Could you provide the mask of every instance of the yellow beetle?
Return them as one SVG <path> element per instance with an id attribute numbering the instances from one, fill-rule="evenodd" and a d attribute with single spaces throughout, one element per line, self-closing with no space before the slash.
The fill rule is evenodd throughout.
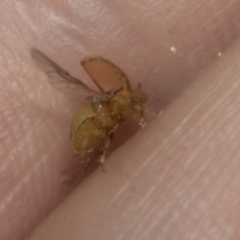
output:
<path id="1" fill-rule="evenodd" d="M 47 74 L 50 84 L 56 88 L 61 90 L 68 89 L 75 91 L 83 90 L 88 92 L 90 105 L 85 107 L 77 112 L 72 121 L 70 133 L 71 140 L 76 151 L 83 155 L 84 154 L 97 150 L 101 158 L 101 163 L 103 164 L 107 155 L 113 135 L 121 122 L 132 119 L 142 125 L 143 121 L 143 105 L 147 100 L 147 96 L 141 92 L 140 85 L 137 90 L 132 90 L 128 79 L 124 72 L 111 62 L 99 56 L 89 57 L 81 61 L 83 67 L 101 91 L 100 92 L 96 92 L 87 87 L 83 82 L 73 77 L 67 72 L 51 60 L 37 49 L 31 49 L 31 55 L 36 65 Z"/>

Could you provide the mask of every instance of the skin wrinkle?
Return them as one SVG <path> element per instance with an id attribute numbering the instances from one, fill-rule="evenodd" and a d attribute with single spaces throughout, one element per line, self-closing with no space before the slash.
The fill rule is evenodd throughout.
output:
<path id="1" fill-rule="evenodd" d="M 150 216 L 153 212 L 153 214 L 156 212 L 162 212 L 159 210 L 163 207 L 161 205 L 160 209 L 156 209 L 154 208 L 152 209 L 152 213 L 146 214 L 144 214 L 145 218 L 145 219 L 143 218 L 142 220 L 141 218 L 142 225 L 141 223 L 139 224 L 138 225 L 138 230 L 140 230 L 142 226 L 143 227 L 145 225 L 148 220 L 149 217 L 150 219 Z M 170 208 L 171 210 L 173 206 L 169 206 L 167 209 L 165 205 L 164 210 L 165 208 L 165 212 L 169 212 Z M 155 192 L 155 189 L 153 189 L 152 192 Z M 174 193 L 174 189 L 172 189 L 173 194 Z M 149 200 L 150 198 L 151 197 L 153 196 L 149 196 Z M 175 219 L 176 221 L 180 219 Z M 144 200 L 147 202 L 147 199 Z M 157 185 L 156 188 L 158 187 Z"/>
<path id="2" fill-rule="evenodd" d="M 227 92 L 226 93 L 223 99 L 222 98 L 223 103 L 225 101 L 225 97 L 228 95 L 230 95 L 234 89 L 235 89 L 238 84 L 234 84 L 236 85 L 234 86 Z M 212 199 L 213 202 L 217 196 L 218 192 L 215 192 L 215 198 Z M 213 111 L 217 108 L 215 107 L 211 109 Z M 218 106 L 220 105 L 219 103 Z M 205 118 L 206 120 L 206 117 Z M 213 195 L 212 196 L 213 198 Z"/>
<path id="3" fill-rule="evenodd" d="M 1 207 L 2 205 L 6 206 L 10 204 L 11 204 L 11 202 L 17 195 L 22 189 L 22 188 L 26 186 L 23 184 L 28 183 L 28 181 L 34 173 L 35 172 L 38 170 L 45 161 L 39 161 L 30 168 L 29 168 L 28 172 L 23 178 L 19 180 L 14 188 L 11 188 L 11 192 L 5 195 L 8 197 L 2 199 L 0 203 Z M 19 149 L 15 150 L 18 151 L 18 150 Z M 12 154 L 14 155 L 13 152 Z"/>
<path id="4" fill-rule="evenodd" d="M 181 223 L 180 227 L 177 227 L 179 228 L 174 230 L 178 230 L 182 229 L 182 230 L 186 229 L 186 230 L 190 228 L 192 224 L 192 220 L 193 221 L 195 220 L 191 217 L 189 217 L 193 214 L 190 213 L 186 219 L 186 208 L 184 212 L 184 210 L 180 212 L 180 213 L 178 216 L 180 217 L 173 220 L 175 221 L 170 221 L 168 224 L 170 225 L 180 221 Z M 169 236 L 173 234 L 168 234 L 169 232 L 167 234 L 167 231 L 164 239 L 167 239 L 172 236 Z M 192 229 L 191 233 L 195 230 L 193 229 Z M 199 226 L 198 226 L 199 228 L 201 227 Z M 190 205 L 189 207 L 191 207 Z M 186 235 L 185 237 L 187 237 Z"/>
<path id="5" fill-rule="evenodd" d="M 226 95 L 227 95 L 227 94 L 226 93 Z M 224 99 L 223 98 L 223 100 L 224 100 Z"/>
<path id="6" fill-rule="evenodd" d="M 18 151 L 18 149 L 16 148 L 12 148 L 14 149 L 9 150 L 6 155 L 7 155 L 8 162 L 7 160 L 7 162 L 8 164 L 4 166 L 11 166 L 11 167 L 13 170 L 15 165 L 12 164 L 14 160 L 13 156 L 16 151 Z M 11 143 L 13 139 L 14 140 L 18 141 L 17 138 L 16 134 L 15 136 L 14 134 L 14 139 L 12 136 L 11 141 Z M 10 145 L 10 140 L 8 145 L 9 147 Z"/>
<path id="7" fill-rule="evenodd" d="M 219 38 L 220 40 L 220 37 L 223 33 L 224 30 L 220 31 L 222 32 L 219 32 L 213 36 L 213 38 L 217 39 Z M 193 29 L 193 31 L 190 31 L 190 34 L 194 33 L 192 32 L 195 31 L 195 34 L 193 35 L 198 36 L 198 32 L 197 31 Z M 199 49 L 200 47 L 201 49 L 201 44 L 199 44 L 197 48 L 195 50 L 194 49 L 192 53 L 193 53 Z M 214 17 L 216 16 L 214 15 L 211 16 L 211 17 L 204 21 L 208 21 L 210 20 Z M 212 26 L 208 23 L 203 24 L 205 25 L 208 26 Z M 217 26 L 216 25 L 212 27 L 213 31 Z M 225 25 L 227 24 L 222 24 L 227 27 L 226 28 L 226 29 L 229 28 Z M 217 49 L 213 51 L 213 52 L 217 52 Z M 220 25 L 220 23 L 217 24 Z M 190 36 L 189 39 L 191 39 Z M 212 39 L 210 38 L 209 38 L 210 40 Z M 201 40 L 200 42 L 202 42 Z"/>
<path id="8" fill-rule="evenodd" d="M 26 132 L 26 138 L 21 137 L 24 132 L 27 131 L 30 126 L 26 121 L 27 116 L 28 115 L 24 114 L 30 111 L 22 111 L 22 109 L 20 109 L 21 114 L 18 123 L 18 124 L 22 124 L 21 130 L 22 128 L 22 133 L 17 138 L 17 132 L 14 134 L 14 138 L 15 136 L 18 143 L 17 148 L 12 149 L 10 154 L 13 156 L 17 154 L 21 159 L 20 155 L 16 153 L 22 153 L 23 146 L 28 146 L 28 149 L 32 148 L 33 150 L 34 148 L 34 141 L 30 140 L 29 144 L 23 144 L 28 142 L 28 139 L 37 139 L 32 136 L 31 138 L 32 132 L 34 135 L 35 131 Z M 5 209 L 7 210 L 6 207 L 10 204 L 12 204 L 12 202 L 26 187 L 25 182 L 29 180 L 34 173 L 29 168 L 29 174 L 25 176 L 21 181 L 21 179 L 15 187 L 11 189 L 11 193 L 7 195 L 6 199 L 1 202 L 1 204 L 5 205 Z M 33 167 L 33 171 L 37 170 L 37 169 L 42 167 L 40 165 L 38 168 L 39 163 L 44 163 L 42 162 L 37 162 L 35 167 L 34 165 Z M 32 121 L 36 126 L 33 128 L 36 129 L 39 127 L 38 120 L 36 121 Z M 20 168 L 19 167 L 15 168 L 19 172 L 21 172 L 25 164 Z M 29 153 L 27 150 L 27 157 L 25 154 L 24 158 L 29 158 Z M 19 223 L 15 222 L 18 220 L 14 221 L 17 225 L 15 226 L 20 226 L 20 221 Z M 15 129 L 19 129 L 19 126 L 14 126 L 16 127 Z M 24 162 L 19 162 L 18 166 L 22 163 Z M 8 161 L 8 165 L 12 163 Z M 17 130 L 13 129 L 13 132 Z M 19 108 L 18 110 L 15 112 L 18 112 Z M 39 138 L 39 134 L 37 134 L 38 136 Z M 56 135 L 56 133 L 53 134 Z M 11 159 L 14 160 L 14 158 Z M 45 193 L 46 195 L 46 190 Z"/>
<path id="9" fill-rule="evenodd" d="M 147 216 L 149 215 L 143 215 L 146 216 L 146 222 L 147 220 Z M 139 226 L 139 231 L 141 226 L 141 225 L 137 225 Z M 144 227 L 144 221 L 143 224 L 142 224 Z M 154 208 L 153 211 L 154 212 L 155 212 Z M 171 205 L 169 208 L 172 207 Z M 128 214 L 131 215 L 131 213 Z M 142 219 L 144 220 L 144 218 Z M 153 192 L 154 192 L 154 191 L 153 190 Z"/>
<path id="10" fill-rule="evenodd" d="M 46 158 L 42 158 L 43 161 L 36 162 L 30 169 L 29 167 L 28 173 L 21 179 L 18 182 L 15 186 L 15 187 L 11 189 L 11 193 L 6 196 L 6 198 L 1 201 L 1 206 L 4 206 L 4 208 L 13 203 L 15 198 L 19 195 L 19 192 L 23 190 L 25 191 L 26 186 L 29 184 L 29 180 L 31 179 L 35 172 L 37 173 L 39 168 L 41 168 L 41 165 L 46 163 Z M 18 224 L 16 225 L 21 225 L 20 222 L 19 223 L 17 219 L 13 220 Z M 36 203 L 32 202 L 29 198 L 30 203 L 34 206 Z M 46 188 L 44 190 L 44 194 L 47 195 Z M 29 207 L 31 210 L 32 206 L 31 208 L 29 203 Z M 24 208 L 23 211 L 25 211 Z M 29 214 L 28 216 L 30 217 Z M 31 194 L 33 194 L 32 192 Z M 25 220 L 27 220 L 26 218 Z M 34 191 L 34 188 L 33 189 Z M 25 198 L 26 200 L 26 197 Z"/>
<path id="11" fill-rule="evenodd" d="M 203 47 L 202 42 L 203 41 L 199 40 L 200 44 L 191 51 L 190 56 L 191 56 L 195 57 L 193 56 L 198 53 L 198 52 L 203 50 L 204 46 Z M 212 38 L 219 39 L 220 39 L 223 33 L 223 31 L 219 32 L 217 32 L 213 37 L 211 36 L 208 37 L 212 40 L 213 43 L 214 39 Z M 211 50 L 212 53 L 217 53 L 219 50 L 219 46 L 213 46 Z M 192 35 L 197 36 L 198 32 L 194 30 L 191 31 Z M 192 61 L 194 60 L 190 58 L 189 64 L 191 64 L 191 60 Z M 204 64 L 204 62 L 201 62 L 201 64 Z M 217 57 L 217 54 L 214 55 Z M 201 35 L 199 38 L 201 39 Z M 192 37 L 190 36 L 189 36 L 190 38 Z M 231 39 L 230 37 L 229 40 Z"/>
<path id="12" fill-rule="evenodd" d="M 148 222 L 152 214 L 157 212 L 156 211 L 160 212 L 158 207 L 153 207 L 151 212 L 148 212 L 150 213 L 144 215 L 144 216 L 138 224 L 137 227 L 133 226 L 135 228 L 135 232 L 137 233 L 143 229 L 144 229 L 144 227 Z M 155 188 L 152 188 L 147 197 L 145 198 L 146 202 L 148 202 L 148 205 L 145 204 L 146 211 L 144 208 L 142 210 L 146 212 L 147 212 L 147 208 L 151 205 L 150 201 L 147 200 L 150 200 L 152 196 L 152 194 L 155 190 Z M 155 219 L 155 221 L 151 222 L 149 226 L 149 229 L 154 229 L 154 228 L 157 224 L 159 227 L 160 219 L 162 219 L 157 216 L 158 218 Z M 143 239 L 146 239 L 146 233 L 144 236 L 144 234 L 140 237 Z M 139 207 L 140 207 L 142 203 L 142 206 L 144 206 L 143 200 Z M 144 231 L 142 232 L 144 233 Z"/>
<path id="13" fill-rule="evenodd" d="M 214 200 L 213 198 L 212 200 Z M 211 219 L 212 219 L 212 218 L 211 217 Z M 214 219 L 214 218 L 213 217 L 213 219 Z M 217 239 L 217 238 L 216 237 L 216 239 Z"/>
<path id="14" fill-rule="evenodd" d="M 124 194 L 124 192 L 127 188 L 128 187 L 128 183 L 125 183 L 122 188 L 120 188 L 118 192 L 114 198 L 112 199 L 111 200 L 111 204 L 107 205 L 107 206 L 102 207 L 102 212 L 103 212 L 107 209 L 105 208 L 110 206 L 109 205 L 114 205 L 119 198 L 122 194 L 123 192 Z"/>

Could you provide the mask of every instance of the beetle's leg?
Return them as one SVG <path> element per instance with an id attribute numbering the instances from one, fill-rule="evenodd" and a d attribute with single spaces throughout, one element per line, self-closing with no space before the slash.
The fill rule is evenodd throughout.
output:
<path id="1" fill-rule="evenodd" d="M 105 171 L 105 160 L 108 154 L 112 138 L 112 136 L 110 136 L 110 137 L 106 139 L 104 144 L 103 149 L 101 153 L 101 158 L 100 162 L 102 166 L 102 171 Z"/>
<path id="2" fill-rule="evenodd" d="M 142 117 L 139 122 L 140 127 L 143 128 L 146 126 L 146 123 L 144 119 Z"/>

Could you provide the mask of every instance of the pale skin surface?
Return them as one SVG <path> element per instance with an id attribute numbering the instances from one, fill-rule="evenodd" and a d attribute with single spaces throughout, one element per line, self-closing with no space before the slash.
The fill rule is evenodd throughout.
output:
<path id="1" fill-rule="evenodd" d="M 0 114 L 0 240 L 22 240 L 32 233 L 30 239 L 166 239 L 239 239 L 240 209 L 240 79 L 240 45 L 239 41 L 240 29 L 240 1 L 217 0 L 210 3 L 194 1 L 123 1 L 63 1 L 56 6 L 57 1 L 45 1 L 35 7 L 35 1 L 7 2 L 1 3 L 0 68 L 1 99 Z M 69 142 L 69 127 L 71 118 L 81 103 L 70 101 L 49 86 L 45 77 L 34 66 L 29 55 L 30 47 L 36 47 L 75 75 L 84 79 L 85 83 L 92 84 L 87 76 L 79 66 L 79 60 L 87 56 L 97 54 L 109 59 L 119 66 L 126 72 L 135 87 L 140 81 L 143 89 L 153 99 L 160 99 L 152 105 L 159 110 L 168 104 L 163 113 L 109 157 L 106 166 L 106 174 L 99 168 L 84 181 L 63 201 L 70 189 L 59 182 L 59 173 L 67 164 L 73 151 Z M 176 52 L 171 51 L 171 47 L 175 48 Z M 59 207 L 51 212 L 60 203 Z"/>

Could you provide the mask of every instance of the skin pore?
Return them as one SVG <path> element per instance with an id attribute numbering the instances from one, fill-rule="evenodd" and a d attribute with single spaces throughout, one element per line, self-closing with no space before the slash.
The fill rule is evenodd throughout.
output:
<path id="1" fill-rule="evenodd" d="M 126 1 L 122 2 L 112 1 L 54 1 L 45 0 L 40 3 L 25 0 L 18 2 L 5 2 L 1 3 L 0 80 L 1 85 L 0 130 L 1 144 L 0 155 L 0 239 L 8 240 L 35 239 L 193 239 L 239 239 L 240 181 L 239 102 L 240 50 L 239 35 L 240 5 L 238 1 L 221 0 L 201 3 L 197 1 Z M 84 57 L 97 54 L 109 59 L 124 70 L 135 89 L 140 81 L 143 90 L 151 99 L 149 109 L 164 110 L 161 114 L 108 157 L 105 174 L 99 168 L 86 178 L 74 191 L 59 181 L 59 174 L 67 165 L 73 151 L 69 138 L 69 129 L 71 118 L 81 106 L 81 102 L 70 100 L 49 86 L 44 74 L 36 69 L 29 55 L 30 47 L 36 47 L 92 88 L 93 84 L 78 62 Z"/>

